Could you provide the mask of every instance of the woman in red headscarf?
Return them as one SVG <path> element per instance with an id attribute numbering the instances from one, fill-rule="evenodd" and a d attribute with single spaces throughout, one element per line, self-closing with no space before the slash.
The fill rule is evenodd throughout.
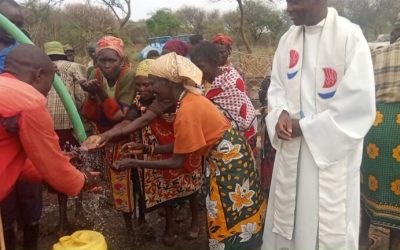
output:
<path id="1" fill-rule="evenodd" d="M 220 33 L 213 37 L 212 42 L 212 43 L 217 45 L 218 50 L 219 54 L 220 62 L 219 66 L 224 67 L 225 67 L 229 66 L 235 68 L 242 77 L 244 80 L 244 73 L 239 67 L 235 66 L 230 62 L 229 57 L 231 55 L 233 42 L 232 38 L 229 36 Z"/>
<path id="2" fill-rule="evenodd" d="M 96 49 L 97 67 L 91 74 L 88 81 L 80 85 L 88 94 L 83 106 L 83 116 L 93 122 L 98 132 L 102 133 L 110 129 L 124 118 L 135 96 L 135 87 L 134 78 L 135 72 L 129 67 L 124 50 L 124 42 L 119 38 L 111 36 L 105 36 L 99 40 Z M 111 169 L 112 163 L 120 157 L 119 148 L 126 140 L 115 144 L 111 144 L 105 148 L 105 166 L 108 173 L 111 184 L 111 189 L 115 207 L 124 214 L 124 218 L 128 228 L 128 232 L 132 232 L 131 215 L 134 208 L 132 194 L 132 190 L 131 175 L 130 171 L 117 172 Z"/>
<path id="3" fill-rule="evenodd" d="M 213 37 L 212 42 L 212 43 L 216 44 L 219 52 L 220 60 L 220 66 L 230 65 L 229 64 L 228 59 L 230 55 L 231 54 L 233 41 L 232 38 L 221 33 L 220 33 Z"/>

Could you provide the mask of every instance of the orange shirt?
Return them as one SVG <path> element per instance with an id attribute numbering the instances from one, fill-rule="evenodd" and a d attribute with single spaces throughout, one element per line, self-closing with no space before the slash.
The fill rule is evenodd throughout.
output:
<path id="1" fill-rule="evenodd" d="M 176 113 L 174 125 L 175 136 L 174 151 L 175 154 L 186 154 L 196 152 L 198 152 L 204 156 L 206 156 L 212 147 L 222 136 L 225 131 L 231 128 L 230 123 L 224 115 L 210 100 L 203 96 L 193 94 L 188 92 L 181 102 L 180 107 Z"/>
<path id="2" fill-rule="evenodd" d="M 38 180 L 40 177 L 58 191 L 71 195 L 76 195 L 82 189 L 84 182 L 84 175 L 69 163 L 69 158 L 63 155 L 59 146 L 57 134 L 55 134 L 53 122 L 47 109 L 46 98 L 39 92 L 31 86 L 16 79 L 10 74 L 5 73 L 0 75 L 0 201 L 3 200 L 19 177 Z"/>

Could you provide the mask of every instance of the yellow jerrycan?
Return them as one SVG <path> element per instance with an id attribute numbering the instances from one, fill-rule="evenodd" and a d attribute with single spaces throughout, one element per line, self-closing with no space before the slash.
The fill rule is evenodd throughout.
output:
<path id="1" fill-rule="evenodd" d="M 87 230 L 82 230 L 74 232 L 71 236 L 64 236 L 59 239 L 59 242 L 53 245 L 53 250 L 107 250 L 107 246 L 106 241 L 104 237 L 101 233 L 95 231 Z"/>

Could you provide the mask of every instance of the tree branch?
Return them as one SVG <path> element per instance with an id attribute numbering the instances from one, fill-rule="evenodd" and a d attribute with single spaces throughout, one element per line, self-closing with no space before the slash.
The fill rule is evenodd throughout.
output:
<path id="1" fill-rule="evenodd" d="M 121 22 L 121 20 L 119 16 L 115 10 L 113 5 L 106 0 L 100 0 L 110 8 L 117 19 L 120 24 Z"/>
<path id="2" fill-rule="evenodd" d="M 126 24 L 128 22 L 131 15 L 131 11 L 130 0 L 124 0 L 128 8 L 127 12 L 125 13 L 126 15 L 124 19 L 120 22 L 120 29 L 122 29 Z"/>
<path id="3" fill-rule="evenodd" d="M 242 0 L 237 0 L 237 4 L 238 3 L 241 16 L 240 21 L 240 30 L 241 36 L 246 47 L 247 52 L 250 54 L 252 53 L 252 51 L 249 45 L 249 43 L 245 35 L 244 30 L 244 12 L 243 7 Z"/>

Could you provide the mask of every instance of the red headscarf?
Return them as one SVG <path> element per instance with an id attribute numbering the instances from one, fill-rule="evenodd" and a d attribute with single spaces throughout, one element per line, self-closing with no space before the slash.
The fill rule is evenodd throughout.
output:
<path id="1" fill-rule="evenodd" d="M 213 37 L 212 42 L 212 43 L 217 44 L 219 44 L 226 45 L 230 51 L 232 48 L 233 41 L 231 37 L 229 36 L 227 36 L 221 33 L 220 33 Z"/>
<path id="2" fill-rule="evenodd" d="M 111 49 L 117 52 L 118 55 L 123 58 L 125 56 L 124 49 L 124 45 L 123 41 L 119 38 L 112 36 L 104 36 L 98 41 L 96 49 L 96 54 L 100 51 L 104 49 Z"/>
<path id="3" fill-rule="evenodd" d="M 179 55 L 182 56 L 186 57 L 188 53 L 189 49 L 189 46 L 184 42 L 180 40 L 176 39 L 172 40 L 168 40 L 170 41 L 166 42 L 163 48 L 164 49 L 166 49 L 170 52 L 174 52 Z"/>

